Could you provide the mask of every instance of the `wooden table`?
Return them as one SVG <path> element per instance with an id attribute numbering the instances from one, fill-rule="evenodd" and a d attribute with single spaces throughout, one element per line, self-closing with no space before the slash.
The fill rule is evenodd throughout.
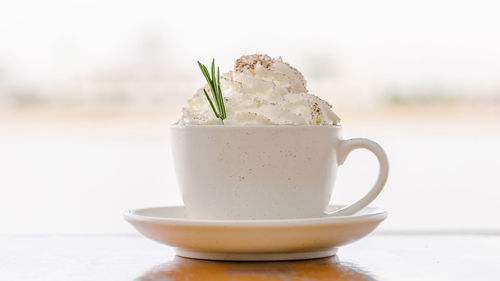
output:
<path id="1" fill-rule="evenodd" d="M 342 248 L 336 257 L 305 261 L 283 262 L 219 262 L 196 260 L 176 257 L 172 249 L 155 243 L 137 235 L 91 236 L 0 236 L 0 281 L 22 281 L 26 280 L 49 281 L 98 280 L 102 281 L 119 280 L 244 280 L 248 281 L 267 280 L 404 280 L 500 280 L 500 235 L 453 235 L 449 234 L 429 235 L 394 235 L 376 233 L 356 243 Z"/>

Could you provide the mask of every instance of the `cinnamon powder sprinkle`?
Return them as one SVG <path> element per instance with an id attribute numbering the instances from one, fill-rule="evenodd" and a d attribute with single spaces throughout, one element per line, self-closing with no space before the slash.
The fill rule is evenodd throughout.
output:
<path id="1" fill-rule="evenodd" d="M 243 56 L 236 60 L 235 65 L 235 70 L 239 72 L 243 72 L 248 71 L 250 72 L 254 70 L 256 65 L 259 63 L 263 67 L 270 70 L 270 66 L 276 61 L 267 55 L 263 55 L 255 54 L 251 55 Z"/>
<path id="2" fill-rule="evenodd" d="M 271 57 L 266 54 L 255 54 L 251 55 L 247 55 L 241 57 L 235 61 L 235 71 L 240 72 L 249 72 L 253 74 L 256 65 L 259 64 L 266 69 L 271 70 L 273 64 L 276 62 L 284 63 L 286 65 L 295 73 L 301 82 L 305 89 L 306 87 L 306 82 L 304 77 L 302 73 L 288 63 L 283 61 L 281 57 L 277 60 L 272 59 Z"/>

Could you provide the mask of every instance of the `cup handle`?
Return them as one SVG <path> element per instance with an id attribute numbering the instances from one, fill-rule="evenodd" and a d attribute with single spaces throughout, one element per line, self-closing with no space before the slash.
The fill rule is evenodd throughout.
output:
<path id="1" fill-rule="evenodd" d="M 347 157 L 353 150 L 363 148 L 368 150 L 375 154 L 379 163 L 379 172 L 378 177 L 374 185 L 366 195 L 354 203 L 333 212 L 327 213 L 330 216 L 346 216 L 354 214 L 368 205 L 376 198 L 383 188 L 387 180 L 389 167 L 387 156 L 381 146 L 375 142 L 367 139 L 359 138 L 353 138 L 355 139 L 342 140 L 337 151 L 337 159 L 338 165 L 342 165 Z"/>

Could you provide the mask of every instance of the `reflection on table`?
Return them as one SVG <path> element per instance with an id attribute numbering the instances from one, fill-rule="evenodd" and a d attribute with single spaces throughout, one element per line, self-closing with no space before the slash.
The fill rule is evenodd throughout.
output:
<path id="1" fill-rule="evenodd" d="M 340 261 L 338 257 L 334 257 L 311 260 L 276 262 L 231 262 L 198 260 L 180 257 L 176 256 L 172 261 L 166 262 L 153 267 L 136 279 L 140 281 L 179 280 L 215 280 L 219 281 L 232 280 L 266 280 L 270 281 L 277 280 L 292 280 L 296 281 L 307 280 L 352 280 L 356 281 L 377 280 L 373 275 L 354 264 Z"/>

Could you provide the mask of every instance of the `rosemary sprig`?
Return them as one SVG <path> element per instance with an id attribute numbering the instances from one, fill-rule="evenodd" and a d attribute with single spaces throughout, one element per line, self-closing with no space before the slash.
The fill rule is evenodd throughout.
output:
<path id="1" fill-rule="evenodd" d="M 226 118 L 226 112 L 224 102 L 220 85 L 220 76 L 219 67 L 217 67 L 217 77 L 215 74 L 215 59 L 213 59 L 211 66 L 211 76 L 209 73 L 205 65 L 199 62 L 197 62 L 210 88 L 215 105 L 211 98 L 209 96 L 205 89 L 203 89 L 205 95 L 208 100 L 213 111 L 216 117 L 222 120 L 222 124 L 224 124 L 223 120 Z"/>

